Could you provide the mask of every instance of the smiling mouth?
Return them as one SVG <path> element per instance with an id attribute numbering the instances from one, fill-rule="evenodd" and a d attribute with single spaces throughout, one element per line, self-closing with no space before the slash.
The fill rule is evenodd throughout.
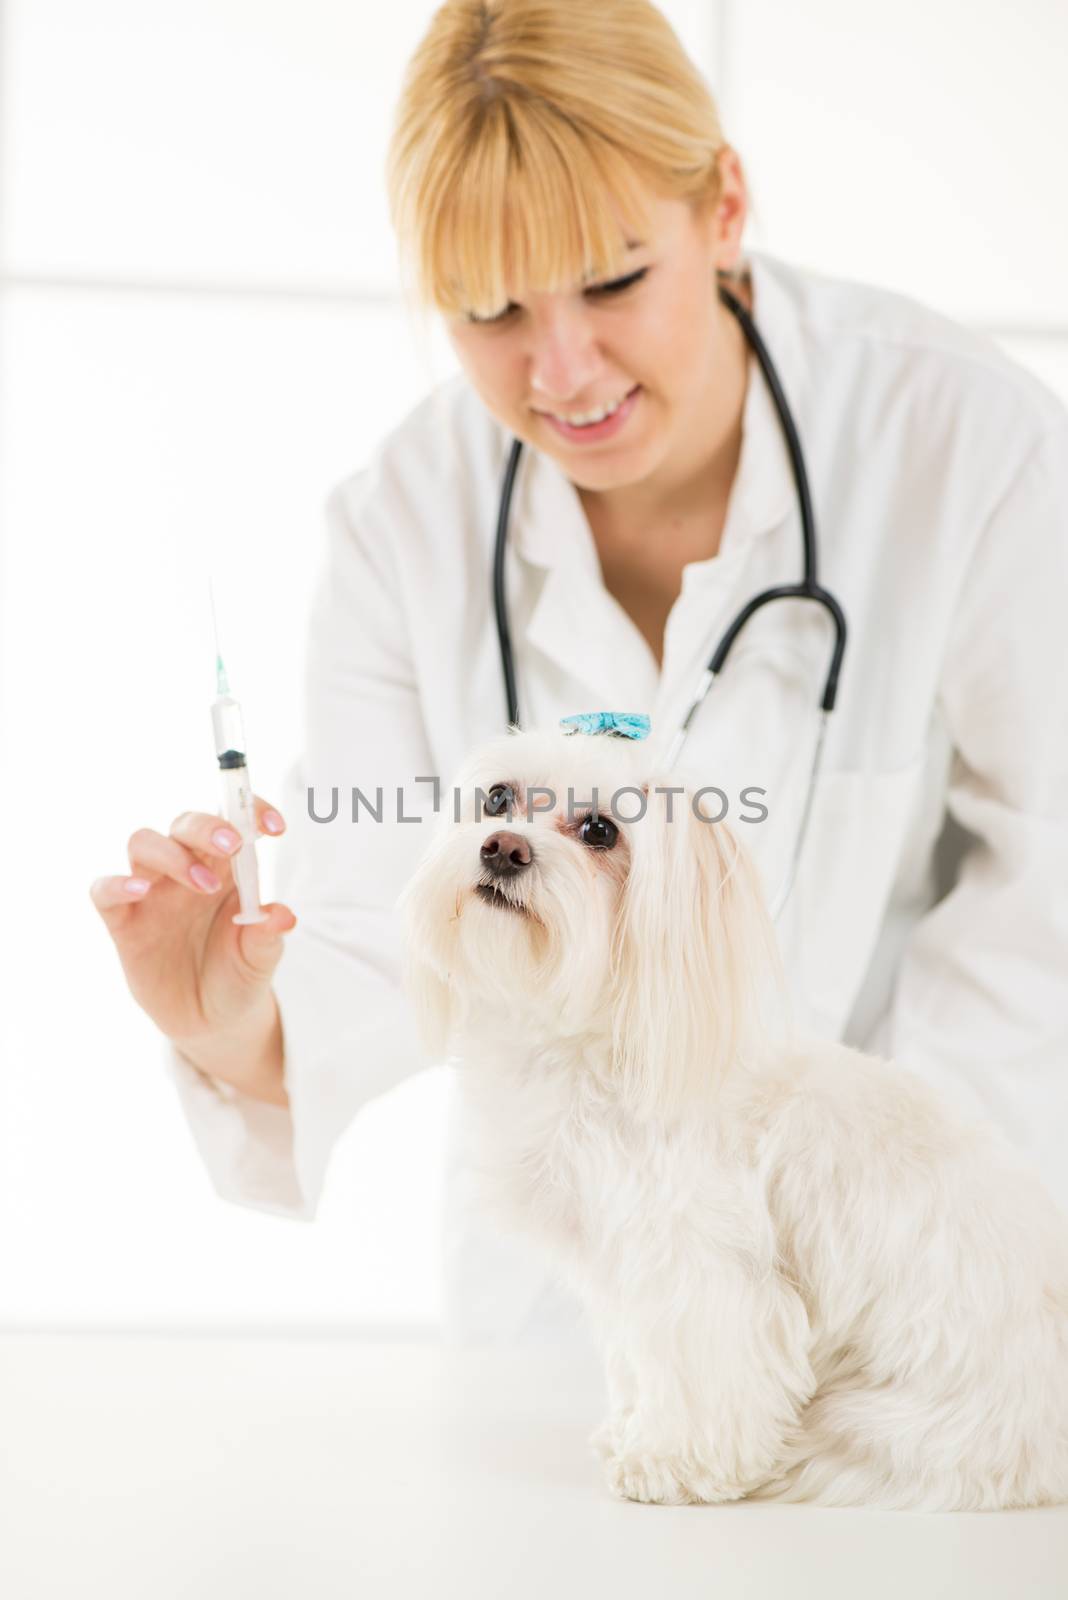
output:
<path id="1" fill-rule="evenodd" d="M 501 889 L 493 884 L 479 882 L 474 885 L 474 892 L 484 903 L 509 910 L 524 917 L 529 915 L 527 908 L 522 903 L 512 899 Z"/>
<path id="2" fill-rule="evenodd" d="M 595 425 L 606 420 L 617 412 L 623 404 L 634 392 L 638 386 L 634 385 L 613 401 L 606 405 L 592 408 L 582 413 L 558 413 L 549 409 L 539 409 L 538 414 L 550 417 L 566 425 L 574 427 Z"/>

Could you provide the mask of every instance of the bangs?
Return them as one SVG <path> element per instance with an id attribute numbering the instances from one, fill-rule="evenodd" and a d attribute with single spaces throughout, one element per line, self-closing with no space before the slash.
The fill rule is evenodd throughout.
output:
<path id="1" fill-rule="evenodd" d="M 413 273 L 418 301 L 448 316 L 492 317 L 526 294 L 570 292 L 586 283 L 620 276 L 628 243 L 648 239 L 650 195 L 705 201 L 716 193 L 718 153 L 724 142 L 716 108 L 707 86 L 662 13 L 648 0 L 443 0 L 408 66 L 387 157 L 387 188 L 404 274 Z"/>
<path id="2" fill-rule="evenodd" d="M 587 281 L 620 274 L 628 243 L 645 239 L 648 225 L 640 188 L 652 178 L 618 150 L 555 115 L 543 101 L 497 97 L 484 102 L 478 138 L 455 151 L 436 148 L 417 188 L 410 189 L 409 233 L 421 297 L 449 317 L 471 312 L 486 318 L 501 312 L 511 299 L 529 292 L 560 292 Z"/>

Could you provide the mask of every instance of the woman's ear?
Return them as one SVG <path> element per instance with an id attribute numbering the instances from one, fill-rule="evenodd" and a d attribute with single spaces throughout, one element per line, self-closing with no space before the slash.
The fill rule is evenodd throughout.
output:
<path id="1" fill-rule="evenodd" d="M 759 1007 L 762 979 L 779 971 L 776 943 L 756 873 L 743 847 L 724 823 L 705 821 L 687 793 L 666 793 L 649 787 L 646 813 L 629 826 L 630 868 L 622 893 L 612 950 L 614 1064 L 624 1102 L 640 1118 L 672 1117 L 695 1105 L 711 1101 L 730 1066 L 758 1053 L 761 1036 Z"/>

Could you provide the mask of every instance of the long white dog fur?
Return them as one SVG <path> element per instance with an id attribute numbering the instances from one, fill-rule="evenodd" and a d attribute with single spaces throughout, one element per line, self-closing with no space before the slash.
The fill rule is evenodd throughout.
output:
<path id="1" fill-rule="evenodd" d="M 1068 1500 L 1068 1223 L 1028 1164 L 991 1123 L 969 1120 L 910 1071 L 831 1042 L 797 1040 L 783 1018 L 775 942 L 754 869 L 731 827 L 699 819 L 689 798 L 655 793 L 679 779 L 650 773 L 644 744 L 553 731 L 503 735 L 480 750 L 453 781 L 463 806 L 457 823 L 451 805 L 401 900 L 407 927 L 408 981 L 428 1049 L 455 1058 L 487 1206 L 540 1243 L 581 1299 L 603 1357 L 610 1411 L 592 1440 L 619 1497 L 671 1504 L 753 1499 L 938 1511 L 1033 1506 Z M 600 818 L 621 788 L 618 839 L 581 823 L 596 787 Z M 477 790 L 512 794 L 512 815 L 485 815 Z"/>

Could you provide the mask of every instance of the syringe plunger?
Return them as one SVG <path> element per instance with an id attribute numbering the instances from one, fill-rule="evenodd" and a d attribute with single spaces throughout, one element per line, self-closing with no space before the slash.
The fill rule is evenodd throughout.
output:
<path id="1" fill-rule="evenodd" d="M 230 693 L 228 681 L 218 646 L 218 630 L 215 626 L 217 696 L 211 709 L 217 759 L 222 776 L 223 812 L 242 839 L 242 844 L 230 859 L 241 908 L 231 919 L 237 924 L 251 924 L 266 921 L 269 915 L 260 906 L 256 853 L 257 821 L 246 757 L 247 749 L 240 705 Z M 214 623 L 214 596 L 212 591 L 212 610 Z"/>

